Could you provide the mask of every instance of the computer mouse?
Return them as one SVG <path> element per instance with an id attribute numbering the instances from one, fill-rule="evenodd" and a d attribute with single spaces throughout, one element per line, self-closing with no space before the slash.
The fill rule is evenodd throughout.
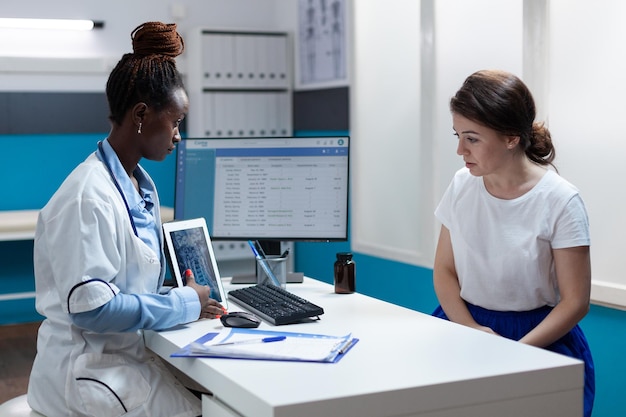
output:
<path id="1" fill-rule="evenodd" d="M 256 328 L 261 324 L 261 320 L 257 316 L 252 313 L 241 311 L 237 312 L 231 312 L 227 314 L 221 316 L 220 320 L 225 327 L 246 328 Z"/>

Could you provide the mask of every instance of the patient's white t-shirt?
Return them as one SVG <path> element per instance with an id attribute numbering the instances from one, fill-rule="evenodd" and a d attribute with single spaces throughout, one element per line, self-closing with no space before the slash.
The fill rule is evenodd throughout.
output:
<path id="1" fill-rule="evenodd" d="M 455 264 L 461 289 L 461 297 L 469 303 L 496 311 L 527 311 L 547 305 L 553 306 L 560 300 L 552 254 L 552 249 L 590 245 L 588 218 L 584 204 L 576 188 L 553 171 L 548 170 L 538 183 L 527 193 L 515 199 L 505 200 L 494 197 L 487 191 L 482 178 L 471 175 L 468 169 L 464 168 L 457 171 L 434 214 L 450 232 Z"/>

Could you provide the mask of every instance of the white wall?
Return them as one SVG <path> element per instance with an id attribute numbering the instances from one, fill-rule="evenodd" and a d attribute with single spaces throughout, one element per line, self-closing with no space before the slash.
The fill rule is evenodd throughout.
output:
<path id="1" fill-rule="evenodd" d="M 433 81 L 436 85 L 435 118 L 435 131 L 432 140 L 435 145 L 434 159 L 435 163 L 434 187 L 436 202 L 440 199 L 455 171 L 463 166 L 462 158 L 456 154 L 457 138 L 453 136 L 452 121 L 449 111 L 449 100 L 461 86 L 465 78 L 475 71 L 483 69 L 503 69 L 522 77 L 523 33 L 523 0 L 502 1 L 498 0 L 435 0 L 435 11 L 436 77 Z"/>
<path id="2" fill-rule="evenodd" d="M 592 242 L 591 248 L 593 281 L 592 298 L 597 301 L 626 307 L 626 273 L 624 267 L 626 244 L 626 141 L 623 121 L 626 117 L 626 55 L 625 51 L 626 27 L 623 23 L 626 12 L 626 1 L 598 0 L 591 2 L 580 0 L 550 0 L 550 30 L 549 101 L 549 125 L 557 151 L 556 162 L 561 174 L 580 189 L 589 213 Z"/>
<path id="3" fill-rule="evenodd" d="M 448 102 L 467 76 L 478 69 L 501 68 L 522 75 L 522 0 L 509 1 L 491 0 L 372 0 L 367 2 L 354 1 L 354 73 L 351 95 L 351 133 L 353 137 L 353 168 L 352 242 L 354 250 L 372 255 L 428 267 L 432 266 L 438 228 L 433 213 L 435 206 L 456 170 L 462 166 L 462 159 L 456 155 L 456 139 L 453 134 Z"/>
<path id="4" fill-rule="evenodd" d="M 429 258 L 425 252 L 431 239 L 423 240 L 419 228 L 420 197 L 424 191 L 418 180 L 422 174 L 419 162 L 422 158 L 418 136 L 420 119 L 420 2 L 412 0 L 362 1 L 352 1 L 354 13 L 353 76 L 350 103 L 351 110 L 352 226 L 352 248 L 356 251 L 396 260 L 416 263 Z"/>
<path id="5" fill-rule="evenodd" d="M 119 0 L 99 1 L 95 0 L 24 0 L 20 1 L 3 1 L 0 6 L 0 17 L 29 17 L 91 19 L 105 22 L 105 29 L 88 32 L 75 32 L 31 31 L 0 29 L 0 91 L 103 91 L 108 74 L 123 54 L 132 50 L 130 32 L 141 23 L 154 20 L 178 24 L 178 29 L 183 37 L 190 28 L 206 27 L 220 29 L 283 30 L 283 26 L 288 27 L 292 23 L 286 20 L 280 4 L 290 0 Z M 186 58 L 184 54 L 177 59 L 181 72 L 185 71 Z"/>
<path id="6" fill-rule="evenodd" d="M 626 163 L 626 141 L 621 137 L 626 108 L 626 57 L 624 53 L 626 2 L 573 0 L 421 0 L 373 0 L 366 2 L 354 2 L 354 65 L 356 69 L 351 94 L 351 122 L 354 148 L 353 246 L 355 250 L 371 255 L 431 267 L 438 226 L 432 213 L 455 170 L 463 164 L 456 154 L 456 139 L 452 134 L 448 102 L 466 76 L 478 69 L 498 68 L 514 72 L 528 83 L 537 101 L 539 120 L 547 121 L 556 147 L 556 163 L 561 175 L 579 187 L 589 212 L 592 238 L 592 298 L 593 302 L 626 308 L 626 278 L 622 261 L 626 247 Z"/>

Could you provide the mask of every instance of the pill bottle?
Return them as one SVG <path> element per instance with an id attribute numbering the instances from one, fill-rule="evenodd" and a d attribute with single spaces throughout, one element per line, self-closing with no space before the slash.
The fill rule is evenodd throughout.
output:
<path id="1" fill-rule="evenodd" d="M 341 252 L 336 254 L 337 259 L 334 265 L 334 277 L 335 293 L 342 294 L 347 294 L 355 292 L 355 264 L 352 258 L 352 253 L 346 252 Z"/>

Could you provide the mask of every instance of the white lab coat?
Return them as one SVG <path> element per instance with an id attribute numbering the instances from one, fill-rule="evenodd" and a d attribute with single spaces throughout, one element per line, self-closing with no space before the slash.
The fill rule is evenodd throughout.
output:
<path id="1" fill-rule="evenodd" d="M 28 401 L 32 408 L 48 416 L 96 416 L 100 417 L 135 416 L 191 417 L 201 414 L 200 401 L 177 382 L 157 357 L 145 349 L 142 332 L 97 334 L 74 326 L 68 313 L 90 311 L 105 304 L 118 293 L 155 293 L 162 282 L 164 269 L 159 256 L 134 234 L 126 207 L 104 163 L 92 154 L 70 174 L 40 214 L 35 237 L 34 264 L 36 283 L 36 307 L 38 312 L 46 317 L 39 330 L 36 358 L 31 373 L 28 392 Z M 154 195 L 155 210 L 159 210 L 158 195 Z"/>

